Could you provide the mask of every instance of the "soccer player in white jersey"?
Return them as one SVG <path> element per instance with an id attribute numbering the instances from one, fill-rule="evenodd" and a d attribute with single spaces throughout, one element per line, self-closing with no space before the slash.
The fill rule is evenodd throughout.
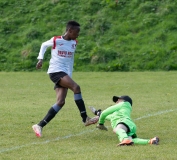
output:
<path id="1" fill-rule="evenodd" d="M 72 80 L 72 76 L 74 59 L 74 55 L 77 44 L 77 40 L 76 39 L 79 35 L 80 29 L 80 25 L 78 22 L 74 21 L 69 21 L 66 26 L 66 30 L 65 34 L 61 36 L 57 36 L 53 37 L 49 40 L 43 43 L 42 43 L 38 57 L 37 56 L 38 61 L 36 67 L 38 69 L 42 68 L 43 59 L 45 52 L 48 47 L 52 47 L 51 52 L 51 57 L 48 70 L 47 72 L 55 85 L 54 88 L 56 92 L 57 101 L 56 102 L 49 110 L 46 115 L 39 123 L 32 126 L 33 129 L 37 137 L 41 137 L 42 135 L 42 129 L 45 125 L 51 121 L 64 105 L 65 103 L 65 99 L 67 94 L 68 88 L 73 91 L 74 95 L 74 99 L 77 106 L 80 112 L 81 117 L 83 122 L 85 126 L 96 123 L 98 119 L 88 117 L 86 111 L 85 105 L 82 96 L 80 87 L 77 83 Z"/>

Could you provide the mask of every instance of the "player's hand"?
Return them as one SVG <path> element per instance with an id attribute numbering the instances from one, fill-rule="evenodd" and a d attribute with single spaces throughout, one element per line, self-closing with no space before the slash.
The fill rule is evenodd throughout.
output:
<path id="1" fill-rule="evenodd" d="M 99 124 L 95 127 L 101 130 L 105 130 L 108 131 L 108 129 L 103 125 L 105 124 Z"/>
<path id="2" fill-rule="evenodd" d="M 36 66 L 37 69 L 41 69 L 43 61 L 41 58 L 37 63 Z"/>

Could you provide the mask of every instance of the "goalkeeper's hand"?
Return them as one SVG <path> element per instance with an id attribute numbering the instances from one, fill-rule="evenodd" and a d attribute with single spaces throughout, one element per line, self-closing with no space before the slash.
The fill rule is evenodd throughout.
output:
<path id="1" fill-rule="evenodd" d="M 101 130 L 105 130 L 108 131 L 108 129 L 103 125 L 105 124 L 99 124 L 95 127 Z"/>

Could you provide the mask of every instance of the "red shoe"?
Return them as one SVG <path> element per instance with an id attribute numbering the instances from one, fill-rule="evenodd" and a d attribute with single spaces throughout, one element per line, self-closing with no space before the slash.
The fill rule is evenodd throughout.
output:
<path id="1" fill-rule="evenodd" d="M 42 127 L 41 127 L 37 124 L 36 124 L 32 126 L 32 128 L 35 133 L 37 137 L 41 137 L 42 135 Z"/>
<path id="2" fill-rule="evenodd" d="M 128 139 L 124 139 L 122 142 L 117 145 L 118 146 L 129 146 L 134 144 L 134 142 L 132 140 Z"/>

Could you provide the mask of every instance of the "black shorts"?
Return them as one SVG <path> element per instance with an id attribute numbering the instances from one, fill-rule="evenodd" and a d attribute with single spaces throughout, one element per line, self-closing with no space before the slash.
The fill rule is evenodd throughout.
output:
<path id="1" fill-rule="evenodd" d="M 49 73 L 49 76 L 52 81 L 55 85 L 54 86 L 54 90 L 57 88 L 62 88 L 62 86 L 60 86 L 58 82 L 60 81 L 60 79 L 67 75 L 65 72 L 57 72 L 53 73 Z"/>

